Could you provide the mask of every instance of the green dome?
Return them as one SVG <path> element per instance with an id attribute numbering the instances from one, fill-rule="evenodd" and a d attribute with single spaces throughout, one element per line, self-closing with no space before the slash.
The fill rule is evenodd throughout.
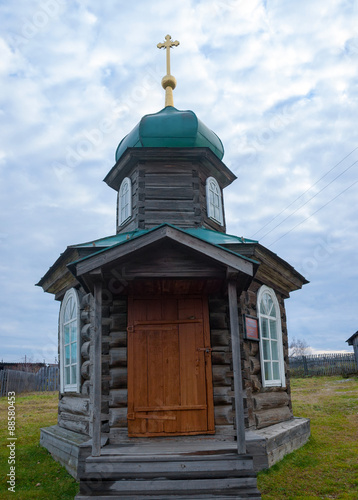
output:
<path id="1" fill-rule="evenodd" d="M 224 154 L 224 149 L 221 141 L 217 135 L 203 124 L 191 110 L 181 111 L 171 106 L 168 106 L 157 113 L 153 114 L 145 115 L 136 126 L 120 143 L 116 151 L 116 161 L 118 161 L 128 147 L 182 147 L 188 147 L 192 148 L 199 147 L 207 147 L 211 149 L 217 157 L 221 160 Z"/>

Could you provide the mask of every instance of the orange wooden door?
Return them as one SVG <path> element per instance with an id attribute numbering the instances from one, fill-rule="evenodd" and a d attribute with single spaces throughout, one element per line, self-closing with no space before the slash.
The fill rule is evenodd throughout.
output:
<path id="1" fill-rule="evenodd" d="M 211 368 L 210 337 L 208 318 L 207 302 L 201 298 L 174 298 L 158 297 L 150 299 L 140 299 L 132 297 L 129 301 L 128 324 L 128 436 L 179 435 L 214 433 L 214 423 Z"/>

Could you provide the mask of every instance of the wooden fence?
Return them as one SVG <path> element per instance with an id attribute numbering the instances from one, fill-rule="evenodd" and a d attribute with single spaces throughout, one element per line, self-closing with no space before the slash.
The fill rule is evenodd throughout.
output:
<path id="1" fill-rule="evenodd" d="M 289 358 L 290 370 L 291 376 L 296 377 L 304 376 L 335 375 L 346 375 L 358 372 L 358 369 L 355 358 L 354 353 L 335 353 L 333 354 L 325 354 L 311 355 L 292 357 Z"/>
<path id="2" fill-rule="evenodd" d="M 52 366 L 48 367 L 43 367 L 36 373 L 27 372 L 15 370 L 0 370 L 0 397 L 7 395 L 8 392 L 12 391 L 17 394 L 25 392 L 38 391 L 59 391 L 59 370 L 57 366 Z"/>

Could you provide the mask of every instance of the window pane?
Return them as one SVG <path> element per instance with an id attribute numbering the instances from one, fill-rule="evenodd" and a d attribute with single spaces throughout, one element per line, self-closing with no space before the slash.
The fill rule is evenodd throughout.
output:
<path id="1" fill-rule="evenodd" d="M 278 345 L 277 341 L 272 341 L 271 344 L 271 346 L 272 360 L 278 361 Z"/>
<path id="2" fill-rule="evenodd" d="M 65 365 L 69 365 L 70 363 L 70 345 L 66 345 L 68 346 L 65 346 Z"/>
<path id="3" fill-rule="evenodd" d="M 265 362 L 264 364 L 265 380 L 267 381 L 272 380 L 271 365 L 271 363 L 269 362 Z"/>
<path id="4" fill-rule="evenodd" d="M 277 324 L 276 320 L 270 320 L 270 333 L 271 339 L 277 339 Z"/>
<path id="5" fill-rule="evenodd" d="M 276 317 L 276 309 L 272 300 L 270 296 L 270 303 L 271 301 L 270 310 L 270 316 L 272 317 Z"/>
<path id="6" fill-rule="evenodd" d="M 268 294 L 266 293 L 264 293 L 262 297 L 262 298 L 260 306 L 260 312 L 263 314 L 267 315 L 269 314 L 268 303 L 268 299 L 270 298 Z"/>
<path id="7" fill-rule="evenodd" d="M 269 338 L 268 324 L 268 320 L 266 318 L 262 318 L 261 321 L 261 336 L 265 338 Z"/>
<path id="8" fill-rule="evenodd" d="M 76 312 L 76 310 L 75 305 L 76 307 L 75 301 L 71 298 L 69 302 L 70 302 L 70 318 L 68 319 L 72 319 L 75 318 Z"/>
<path id="9" fill-rule="evenodd" d="M 279 363 L 278 362 L 274 362 L 272 363 L 273 375 L 273 379 L 278 380 L 280 379 L 279 367 Z"/>
<path id="10" fill-rule="evenodd" d="M 77 361 L 77 343 L 75 342 L 71 344 L 71 364 L 75 364 Z"/>
<path id="11" fill-rule="evenodd" d="M 71 384 L 76 384 L 77 380 L 76 379 L 76 371 L 77 365 L 73 365 L 72 367 L 71 365 Z"/>
<path id="12" fill-rule="evenodd" d="M 76 327 L 76 322 L 72 322 L 70 325 L 71 333 L 71 342 L 76 341 L 77 339 L 77 337 L 76 332 L 77 334 Z"/>
<path id="13" fill-rule="evenodd" d="M 70 320 L 71 316 L 71 312 L 72 298 L 70 298 L 67 303 L 65 307 L 64 318 L 64 322 L 66 322 Z"/>
<path id="14" fill-rule="evenodd" d="M 64 335 L 65 341 L 64 339 L 65 344 L 68 344 L 70 341 L 70 327 L 71 326 L 68 325 L 64 326 Z"/>
<path id="15" fill-rule="evenodd" d="M 267 340 L 263 340 L 263 352 L 264 360 L 269 360 L 271 359 L 270 350 L 270 342 Z"/>
<path id="16" fill-rule="evenodd" d="M 69 366 L 65 368 L 65 385 L 70 384 L 70 368 Z"/>

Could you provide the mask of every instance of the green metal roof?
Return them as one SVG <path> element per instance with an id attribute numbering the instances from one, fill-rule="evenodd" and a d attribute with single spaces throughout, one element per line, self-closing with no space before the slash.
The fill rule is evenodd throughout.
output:
<path id="1" fill-rule="evenodd" d="M 115 156 L 117 162 L 127 148 L 132 147 L 188 147 L 192 148 L 199 147 L 207 147 L 211 149 L 217 157 L 221 160 L 224 154 L 224 150 L 223 145 L 219 137 L 198 119 L 194 112 L 189 110 L 181 111 L 171 106 L 167 106 L 157 113 L 145 115 L 136 126 L 119 144 Z"/>
<path id="2" fill-rule="evenodd" d="M 183 231 L 189 234 L 197 237 L 209 243 L 219 245 L 232 244 L 255 243 L 259 243 L 255 240 L 252 240 L 232 235 L 201 227 L 203 228 L 195 228 L 183 229 Z"/>
<path id="3" fill-rule="evenodd" d="M 138 229 L 131 232 L 125 233 L 121 233 L 111 236 L 92 241 L 79 244 L 71 245 L 70 248 L 97 248 L 99 249 L 108 248 L 117 244 L 122 243 L 134 238 L 134 237 L 139 236 L 148 232 L 148 230 L 140 230 Z"/>
<path id="4" fill-rule="evenodd" d="M 219 247 L 244 259 L 257 264 L 258 262 L 222 246 L 228 244 L 240 244 L 257 243 L 257 241 L 231 235 L 204 228 L 180 228 L 170 224 L 164 223 L 150 229 L 144 230 L 135 230 L 131 232 L 118 234 L 82 244 L 72 245 L 71 248 L 98 248 L 98 251 L 82 258 L 70 264 L 71 265 L 75 264 L 80 261 L 85 260 L 112 247 L 123 244 L 133 239 L 153 231 L 161 227 L 166 226 L 172 227 L 177 230 L 181 231 L 208 243 Z"/>

